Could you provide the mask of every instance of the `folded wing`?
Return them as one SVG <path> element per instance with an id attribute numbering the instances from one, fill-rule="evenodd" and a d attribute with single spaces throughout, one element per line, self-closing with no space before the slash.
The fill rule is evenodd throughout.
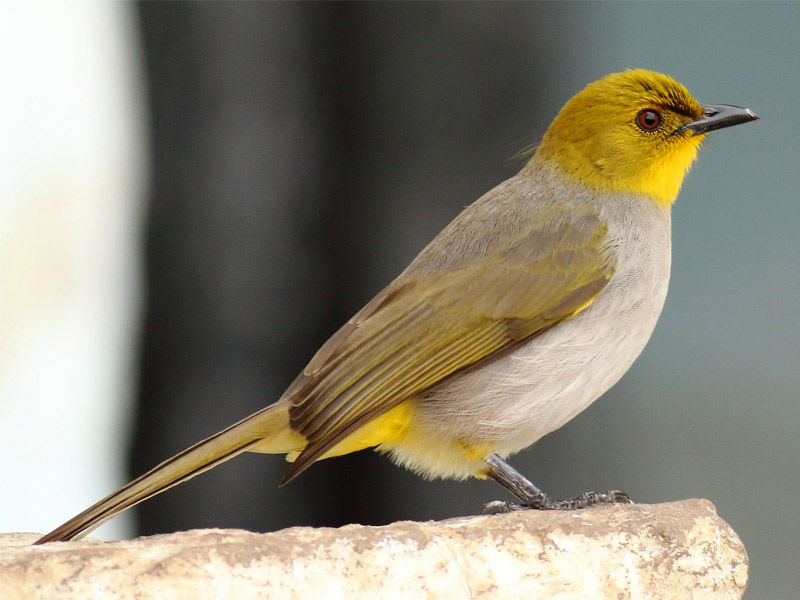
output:
<path id="1" fill-rule="evenodd" d="M 512 220 L 510 231 L 501 232 L 492 226 L 500 216 L 475 204 L 446 228 L 401 275 L 329 339 L 283 396 L 290 401 L 291 426 L 309 441 L 290 468 L 282 482 L 288 482 L 352 432 L 407 399 L 455 373 L 515 343 L 546 330 L 587 307 L 603 289 L 615 270 L 606 248 L 607 230 L 604 222 L 588 208 L 581 211 L 551 204 L 539 211 L 519 212 L 528 219 Z M 491 208 L 496 212 L 499 203 L 495 201 Z"/>

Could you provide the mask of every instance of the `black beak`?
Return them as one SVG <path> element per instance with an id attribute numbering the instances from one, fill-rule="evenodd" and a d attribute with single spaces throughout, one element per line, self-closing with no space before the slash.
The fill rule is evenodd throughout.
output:
<path id="1" fill-rule="evenodd" d="M 685 124 L 675 131 L 676 134 L 686 130 L 692 131 L 693 135 L 698 135 L 724 128 L 759 119 L 759 117 L 749 109 L 735 106 L 725 105 L 703 105 L 703 118 Z"/>

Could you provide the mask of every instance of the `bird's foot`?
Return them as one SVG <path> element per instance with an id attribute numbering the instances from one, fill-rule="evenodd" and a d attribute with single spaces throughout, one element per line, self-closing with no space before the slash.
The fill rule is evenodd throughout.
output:
<path id="1" fill-rule="evenodd" d="M 601 492 L 587 492 L 568 500 L 556 500 L 544 494 L 540 494 L 522 504 L 498 500 L 485 503 L 482 507 L 481 514 L 485 515 L 500 514 L 522 510 L 534 509 L 539 510 L 576 510 L 599 504 L 633 504 L 627 493 L 616 490 L 610 490 Z"/>
<path id="2" fill-rule="evenodd" d="M 519 499 L 519 504 L 502 501 L 489 502 L 482 507 L 481 514 L 500 514 L 525 509 L 550 510 L 576 510 L 599 504 L 629 504 L 633 502 L 626 493 L 616 490 L 612 490 L 600 492 L 587 492 L 568 500 L 555 500 L 542 491 L 495 454 L 486 459 L 487 469 L 486 474 L 497 481 Z"/>

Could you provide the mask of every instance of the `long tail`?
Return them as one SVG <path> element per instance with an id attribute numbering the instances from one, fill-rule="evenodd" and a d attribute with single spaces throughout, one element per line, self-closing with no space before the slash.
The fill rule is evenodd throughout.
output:
<path id="1" fill-rule="evenodd" d="M 83 535 L 124 510 L 260 444 L 259 451 L 282 452 L 296 450 L 297 434 L 291 431 L 288 424 L 288 402 L 278 402 L 254 414 L 218 433 L 196 444 L 167 460 L 40 538 L 34 544 L 41 544 L 53 541 L 66 541 Z"/>

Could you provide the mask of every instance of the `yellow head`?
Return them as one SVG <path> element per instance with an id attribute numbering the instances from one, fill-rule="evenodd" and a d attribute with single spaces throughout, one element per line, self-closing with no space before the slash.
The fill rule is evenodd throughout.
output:
<path id="1" fill-rule="evenodd" d="M 543 160 L 555 165 L 565 173 L 598 190 L 645 195 L 666 208 L 671 205 L 707 131 L 758 118 L 746 109 L 719 106 L 703 107 L 693 98 L 685 87 L 668 76 L 647 70 L 637 69 L 609 75 L 590 84 L 567 102 L 549 128 L 532 161 Z M 715 109 L 737 109 L 738 118 L 716 116 Z"/>

